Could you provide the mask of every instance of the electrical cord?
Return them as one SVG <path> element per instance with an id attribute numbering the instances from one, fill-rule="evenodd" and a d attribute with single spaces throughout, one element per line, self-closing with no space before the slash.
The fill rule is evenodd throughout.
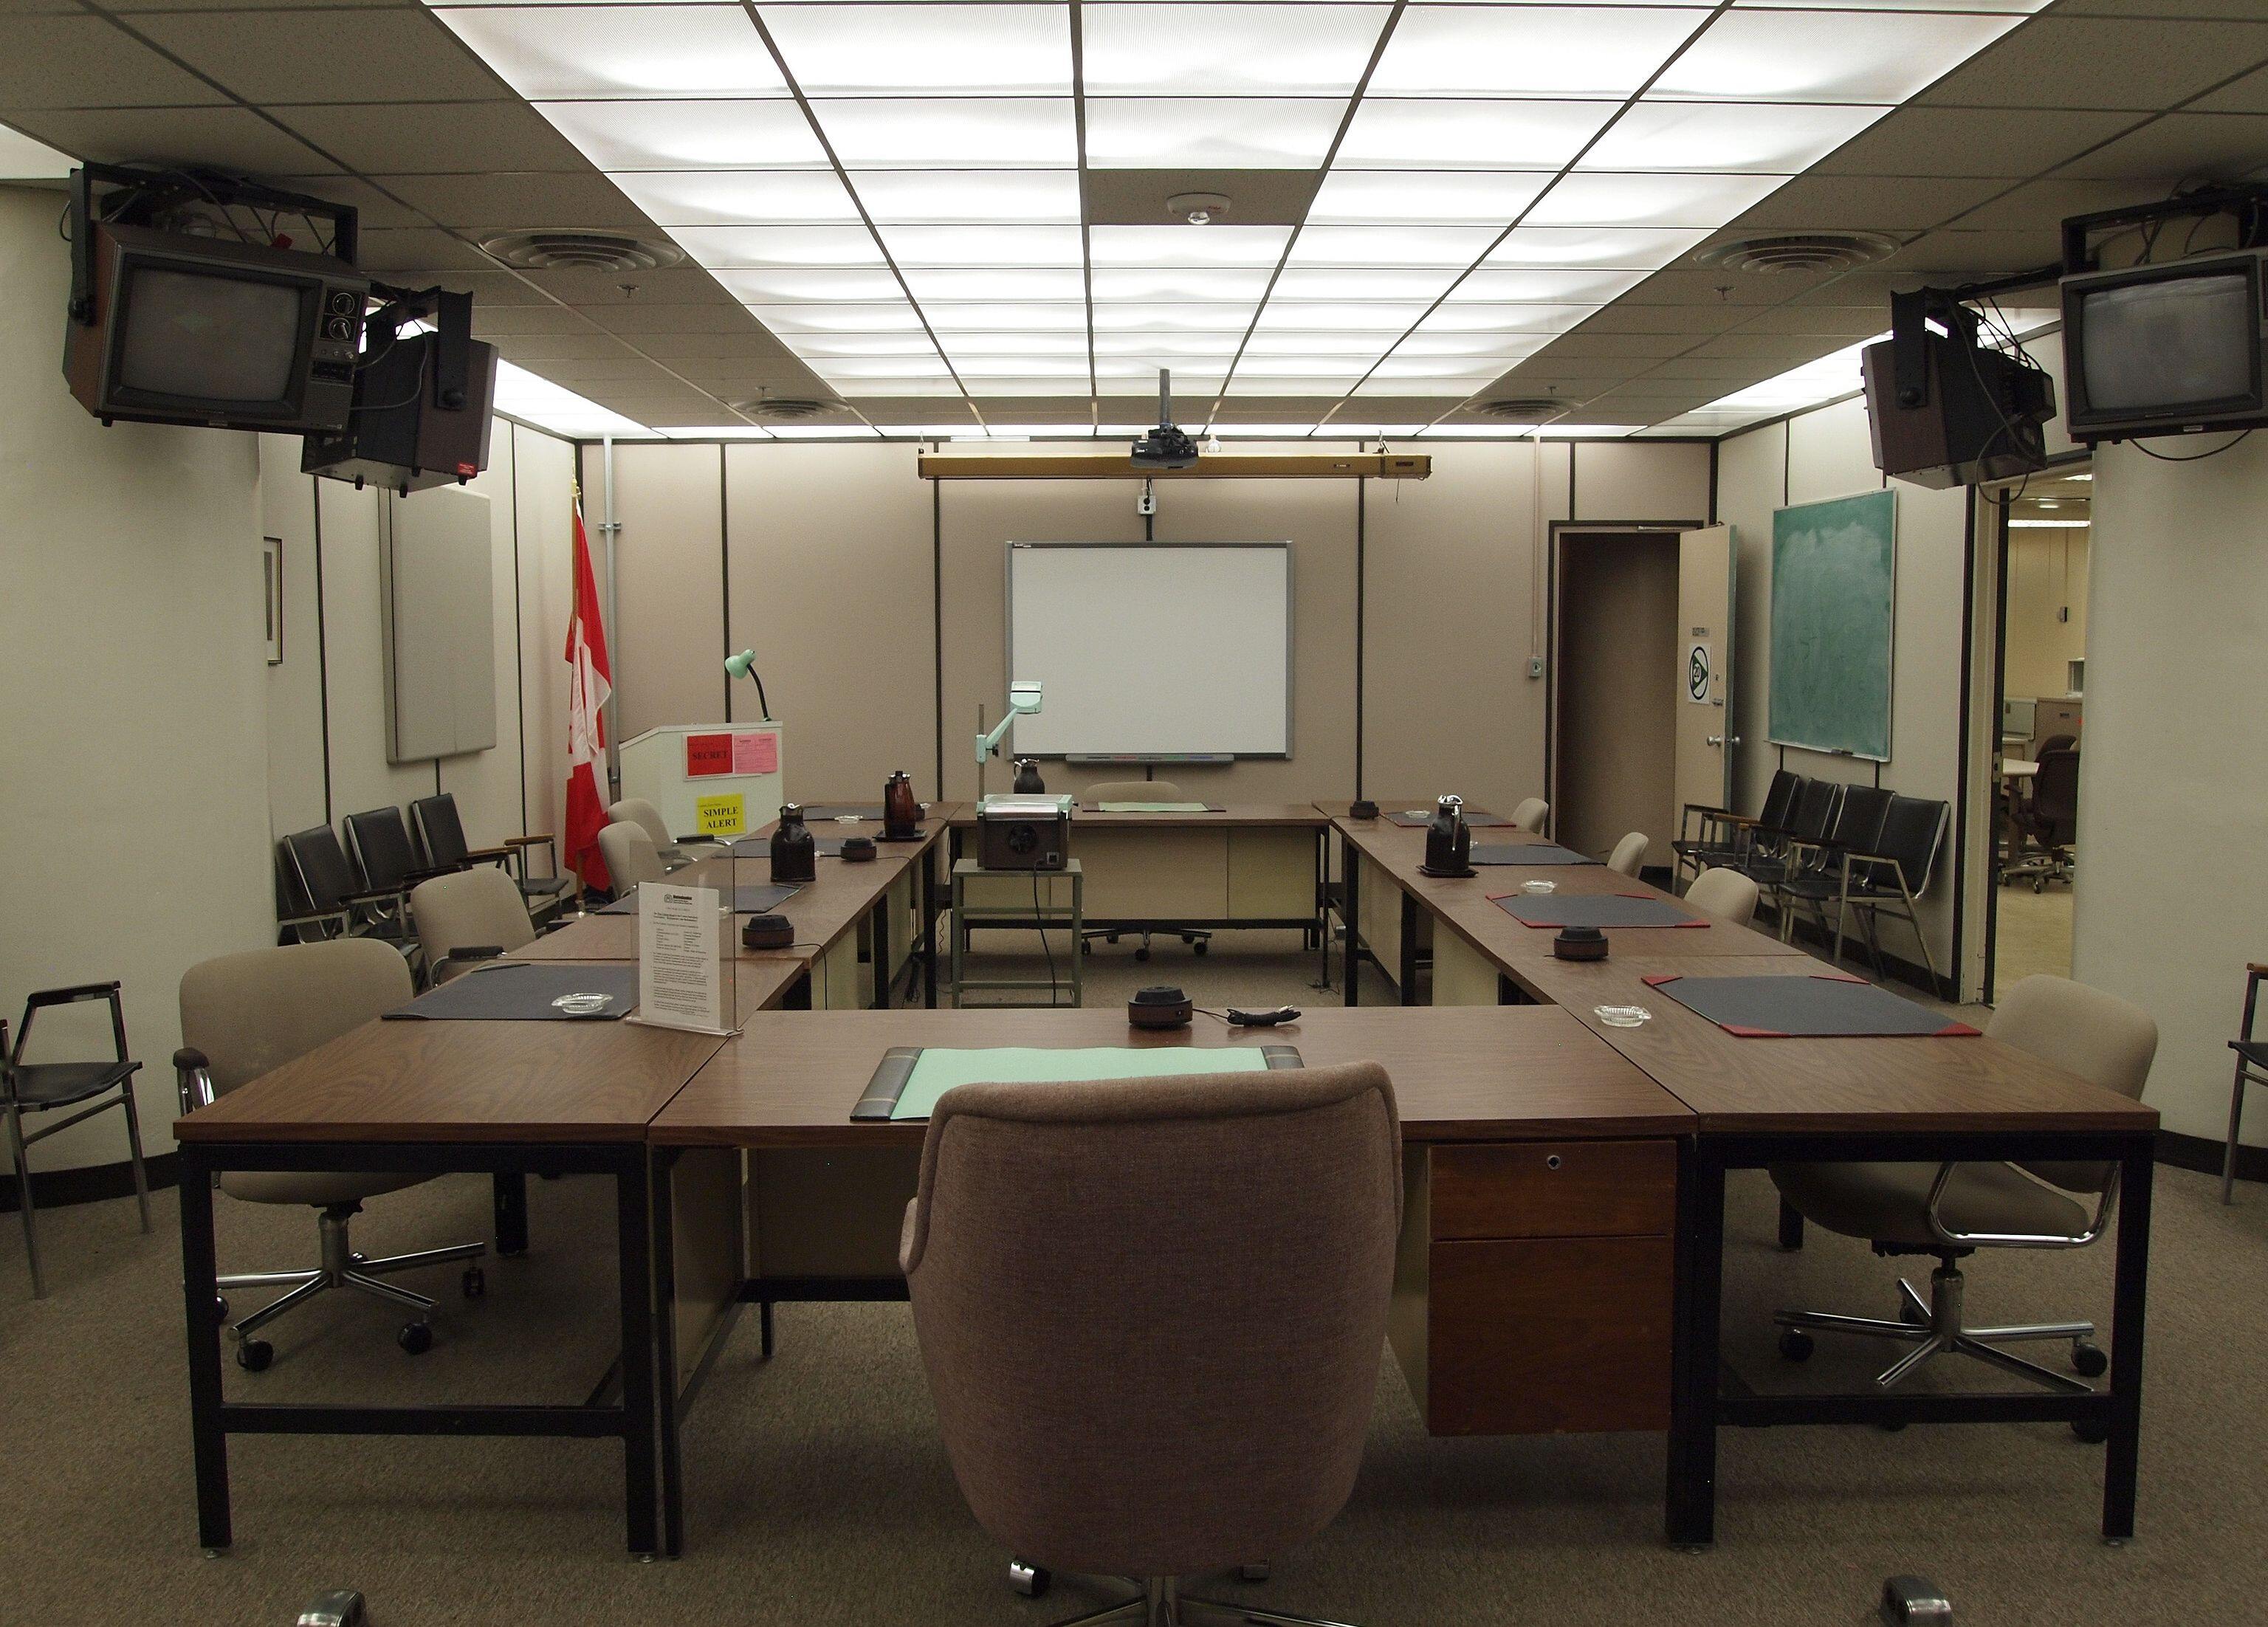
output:
<path id="1" fill-rule="evenodd" d="M 1038 928 L 1041 944 L 1046 961 L 1050 995 L 1050 1008 L 1056 1004 L 1057 973 L 1049 940 L 1046 923 L 1042 911 L 1039 871 L 1034 868 L 1030 873 L 1035 924 Z"/>
<path id="2" fill-rule="evenodd" d="M 2251 428 L 2235 433 L 2231 440 L 2208 451 L 2186 456 L 2179 456 L 2153 452 L 2138 438 L 2132 442 L 2135 450 L 2156 460 L 2177 463 L 2185 463 L 2203 460 L 2229 451 L 2247 438 L 2255 431 Z"/>

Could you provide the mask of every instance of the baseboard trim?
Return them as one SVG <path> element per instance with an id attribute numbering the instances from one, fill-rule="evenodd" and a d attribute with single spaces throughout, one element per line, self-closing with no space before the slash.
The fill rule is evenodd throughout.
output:
<path id="1" fill-rule="evenodd" d="M 130 1164 L 122 1160 L 117 1163 L 45 1172 L 34 1170 L 32 1176 L 33 1204 L 39 1210 L 128 1196 L 135 1191 Z M 178 1179 L 178 1159 L 173 1152 L 147 1156 L 144 1161 L 148 1183 L 152 1191 L 174 1186 Z M 13 1213 L 20 1208 L 18 1186 L 11 1175 L 0 1179 L 0 1213 Z"/>
<path id="2" fill-rule="evenodd" d="M 2177 1167 L 2212 1174 L 2217 1178 L 2221 1174 L 2225 1142 L 2161 1130 L 2158 1133 L 2155 1154 L 2158 1162 Z M 2268 1182 L 2268 1146 L 2239 1145 L 2235 1174 L 2242 1181 L 2259 1182 Z"/>

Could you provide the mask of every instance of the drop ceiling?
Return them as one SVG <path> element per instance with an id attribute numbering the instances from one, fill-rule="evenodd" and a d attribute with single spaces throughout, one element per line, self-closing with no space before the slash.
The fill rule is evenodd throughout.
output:
<path id="1" fill-rule="evenodd" d="M 564 428 L 791 433 L 1076 431 L 1146 422 L 1158 368 L 1170 366 L 1184 423 L 1335 433 L 1480 432 L 1491 399 L 1549 399 L 1562 431 L 1713 433 L 1854 387 L 1851 347 L 1882 329 L 1890 288 L 2009 271 L 2053 260 L 2062 216 L 2268 171 L 2268 16 L 2258 0 L 1668 0 L 1647 4 L 1127 0 L 779 0 L 778 4 L 192 4 L 189 0 L 6 0 L 0 16 L 0 122 L 76 157 L 229 166 L 361 207 L 366 265 L 390 279 L 471 288 L 479 332 L 558 393 L 547 405 Z M 481 247 L 506 231 L 612 230 L 665 244 L 681 262 L 638 271 L 512 269 Z M 1888 257 L 1841 275 L 1742 274 L 1694 257 L 1730 239 L 1799 231 L 1874 233 Z M 770 397 L 841 400 L 832 417 L 761 431 L 741 404 Z M 1210 224 L 1189 225 L 1167 202 L 1187 193 L 1226 197 Z"/>

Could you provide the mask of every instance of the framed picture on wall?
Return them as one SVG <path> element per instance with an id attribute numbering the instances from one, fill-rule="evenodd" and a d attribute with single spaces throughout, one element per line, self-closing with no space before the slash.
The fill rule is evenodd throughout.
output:
<path id="1" fill-rule="evenodd" d="M 281 665 L 284 659 L 283 542 L 279 537 L 263 538 L 263 608 L 267 663 L 270 666 Z"/>

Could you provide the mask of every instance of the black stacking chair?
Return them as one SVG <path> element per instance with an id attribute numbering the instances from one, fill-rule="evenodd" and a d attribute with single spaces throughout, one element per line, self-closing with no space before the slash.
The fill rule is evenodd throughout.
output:
<path id="1" fill-rule="evenodd" d="M 345 816 L 347 841 L 365 891 L 406 892 L 433 876 L 453 872 L 459 865 L 434 867 L 422 861 L 414 847 L 409 827 L 399 807 L 389 806 Z"/>
<path id="2" fill-rule="evenodd" d="M 123 1020 L 120 983 L 114 981 L 37 990 L 27 998 L 12 1049 L 9 1046 L 5 1020 L 0 1020 L 0 1115 L 4 1115 L 11 1162 L 15 1174 L 34 1299 L 44 1297 L 44 1280 L 36 1235 L 33 1190 L 27 1155 L 30 1145 L 98 1113 L 121 1107 L 125 1114 L 131 1167 L 144 1233 L 151 1232 L 147 1181 L 131 1079 L 141 1065 L 129 1056 Z M 115 1059 L 29 1064 L 23 1059 L 39 1010 L 105 998 L 110 1006 Z M 27 1136 L 23 1130 L 22 1115 L 77 1107 L 79 1110 Z"/>
<path id="3" fill-rule="evenodd" d="M 406 888 L 364 888 L 334 830 L 326 824 L 285 836 L 278 844 L 291 913 L 278 922 L 292 942 L 315 942 L 350 937 L 369 937 L 399 950 L 415 970 L 420 952 L 409 927 Z"/>
<path id="4" fill-rule="evenodd" d="M 1824 904 L 1831 898 L 1837 906 L 1833 954 L 1839 963 L 1847 918 L 1856 913 L 1877 976 L 1883 971 L 1876 917 L 1886 912 L 1906 922 L 1916 933 L 1933 990 L 1939 987 L 1933 958 L 1916 914 L 1916 900 L 1926 891 L 1949 821 L 1949 803 L 1874 792 L 1887 799 L 1874 841 L 1864 849 L 1854 843 L 1836 845 L 1825 850 L 1829 864 L 1821 871 L 1789 879 L 1782 887 L 1790 894 L 1812 902 L 1824 928 Z M 1865 788 L 1852 787 L 1849 795 L 1856 799 Z"/>
<path id="5" fill-rule="evenodd" d="M 2222 1168 L 2221 1201 L 2225 1206 L 2232 1203 L 2246 1084 L 2268 1085 L 2268 1035 L 2258 1034 L 2256 1026 L 2262 982 L 2268 977 L 2268 963 L 2249 962 L 2241 1036 L 2228 1042 L 2236 1057 L 2229 1121 Z"/>
<path id="6" fill-rule="evenodd" d="M 1791 844 L 1790 857 L 1778 879 L 1771 884 L 1783 941 L 1791 941 L 1798 903 L 1808 905 L 1823 935 L 1828 931 L 1823 902 L 1837 896 L 1840 855 L 1845 853 L 1870 854 L 1876 850 L 1893 793 L 1872 785 L 1845 785 L 1836 816 L 1825 835 L 1815 839 L 1799 839 Z M 1840 957 L 1838 931 L 1837 958 Z"/>
<path id="7" fill-rule="evenodd" d="M 468 845 L 453 794 L 445 792 L 412 801 L 411 815 L 425 865 L 436 871 L 461 868 L 482 862 L 512 866 L 515 880 L 534 918 L 558 914 L 576 883 L 571 876 L 528 877 L 526 852 L 532 847 L 555 848 L 549 835 L 513 836 L 498 847 L 473 850 Z"/>
<path id="8" fill-rule="evenodd" d="M 1710 867 L 1729 867 L 1759 837 L 1768 840 L 1786 836 L 1803 779 L 1785 769 L 1774 772 L 1758 814 L 1751 819 L 1724 807 L 1688 803 L 1681 810 L 1679 835 L 1671 843 L 1680 873 L 1690 865 L 1695 875 Z"/>
<path id="9" fill-rule="evenodd" d="M 2038 759 L 2039 769 L 2032 778 L 2029 798 L 2015 804 L 2012 814 L 2018 830 L 2039 850 L 2036 858 L 2026 858 L 2003 872 L 2003 883 L 2029 874 L 2036 894 L 2051 881 L 2070 882 L 2073 870 L 2072 847 L 2075 836 L 2080 754 L 2073 748 L 2044 752 Z"/>
<path id="10" fill-rule="evenodd" d="M 1728 861 L 1727 866 L 1747 875 L 1768 893 L 1789 871 L 1802 846 L 1824 841 L 1831 830 L 1842 807 L 1845 787 L 1837 781 L 1799 778 L 1791 814 L 1784 829 L 1768 832 L 1759 828 L 1752 832 L 1746 848 Z"/>

